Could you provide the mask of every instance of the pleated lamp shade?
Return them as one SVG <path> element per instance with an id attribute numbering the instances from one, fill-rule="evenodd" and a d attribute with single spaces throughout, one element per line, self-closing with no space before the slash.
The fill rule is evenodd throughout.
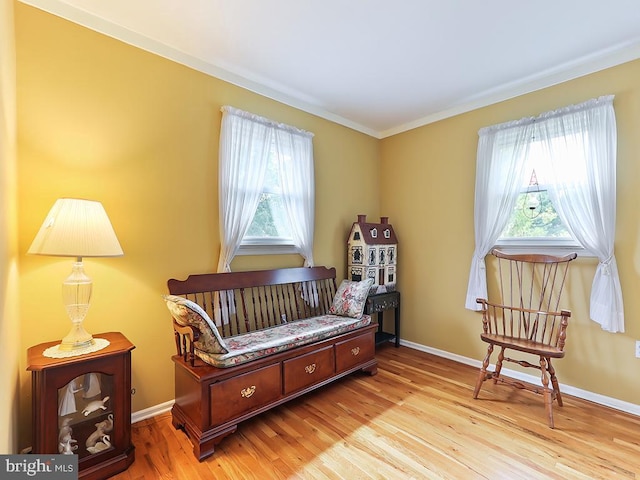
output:
<path id="1" fill-rule="evenodd" d="M 100 202 L 82 199 L 64 198 L 57 200 L 51 209 L 30 247 L 27 253 L 41 255 L 75 257 L 107 257 L 122 256 L 123 252 L 107 214 Z"/>

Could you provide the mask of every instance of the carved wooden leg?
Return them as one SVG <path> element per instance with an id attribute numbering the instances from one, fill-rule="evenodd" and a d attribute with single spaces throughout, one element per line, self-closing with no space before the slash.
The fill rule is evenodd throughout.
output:
<path id="1" fill-rule="evenodd" d="M 557 401 L 559 406 L 563 406 L 563 403 L 558 381 L 555 372 L 555 370 L 552 365 L 550 358 L 547 358 L 548 368 L 552 385 L 554 389 L 555 393 L 555 397 Z"/>
<path id="2" fill-rule="evenodd" d="M 482 384 L 487 378 L 487 368 L 490 362 L 490 358 L 494 348 L 493 344 L 489 344 L 487 351 L 487 354 L 484 359 L 480 370 L 478 375 L 473 397 L 475 399 L 477 399 Z"/>
<path id="3" fill-rule="evenodd" d="M 548 419 L 549 427 L 554 429 L 554 423 L 552 407 L 552 401 L 553 401 L 551 389 L 549 387 L 549 379 L 547 371 L 547 360 L 541 356 L 540 359 L 541 375 L 541 379 L 543 387 L 543 392 L 545 407 Z"/>
<path id="4" fill-rule="evenodd" d="M 501 347 L 496 364 L 496 367 L 494 372 L 493 377 L 494 384 L 497 384 L 500 374 L 504 358 L 504 352 L 505 348 Z"/>

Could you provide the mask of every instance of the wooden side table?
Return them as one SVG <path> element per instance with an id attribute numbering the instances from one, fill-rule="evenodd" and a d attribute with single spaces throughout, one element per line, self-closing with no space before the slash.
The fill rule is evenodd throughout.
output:
<path id="1" fill-rule="evenodd" d="M 400 293 L 397 291 L 384 293 L 369 295 L 366 302 L 365 309 L 365 313 L 370 315 L 377 314 L 378 330 L 376 333 L 376 345 L 378 345 L 395 339 L 395 347 L 400 347 Z M 384 310 L 394 309 L 394 333 L 385 332 L 383 328 L 383 316 Z"/>
<path id="2" fill-rule="evenodd" d="M 50 358 L 43 355 L 44 350 L 55 345 L 60 341 L 40 344 L 29 348 L 27 354 L 27 370 L 32 372 L 33 443 L 33 454 L 54 454 L 65 453 L 78 455 L 79 479 L 102 480 L 126 470 L 134 460 L 134 447 L 131 441 L 131 352 L 135 347 L 123 334 L 115 332 L 94 335 L 95 337 L 109 340 L 108 346 L 96 352 L 65 358 Z"/>

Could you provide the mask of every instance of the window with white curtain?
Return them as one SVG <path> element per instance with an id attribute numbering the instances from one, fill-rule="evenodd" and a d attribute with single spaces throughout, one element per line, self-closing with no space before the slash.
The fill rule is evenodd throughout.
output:
<path id="1" fill-rule="evenodd" d="M 544 234 L 537 242 L 546 242 L 546 247 L 558 247 L 562 237 L 574 246 L 582 247 L 599 260 L 593 280 L 590 299 L 590 317 L 609 332 L 624 332 L 624 312 L 622 294 L 614 250 L 616 210 L 616 162 L 617 134 L 613 98 L 609 95 L 532 117 L 480 129 L 477 155 L 474 215 L 475 248 L 472 258 L 465 306 L 469 309 L 479 310 L 476 298 L 487 298 L 487 287 L 485 257 L 493 247 L 503 242 L 523 192 L 533 191 L 532 173 L 535 169 L 538 188 L 545 191 L 559 221 L 568 233 L 554 238 Z M 532 238 L 511 238 L 512 242 L 521 241 L 527 249 L 534 250 Z"/>
<path id="2" fill-rule="evenodd" d="M 219 171 L 219 192 L 221 249 L 218 271 L 230 271 L 231 260 L 238 254 L 297 253 L 304 257 L 306 266 L 313 266 L 314 202 L 315 195 L 312 133 L 228 106 L 224 106 L 220 138 Z"/>

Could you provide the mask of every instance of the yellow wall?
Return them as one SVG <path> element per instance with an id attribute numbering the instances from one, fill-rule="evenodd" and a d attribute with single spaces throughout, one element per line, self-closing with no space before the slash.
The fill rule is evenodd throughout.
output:
<path id="1" fill-rule="evenodd" d="M 15 452 L 17 443 L 17 419 L 16 412 L 19 400 L 19 372 L 18 358 L 21 351 L 19 343 L 20 329 L 17 299 L 18 275 L 17 267 L 16 202 L 16 121 L 15 88 L 15 64 L 13 22 L 13 0 L 0 0 L 0 366 L 0 438 L 0 453 Z"/>
<path id="2" fill-rule="evenodd" d="M 614 106 L 617 118 L 618 136 L 616 254 L 625 303 L 626 334 L 605 333 L 588 315 L 589 294 L 596 263 L 593 259 L 579 258 L 573 269 L 566 300 L 573 313 L 568 333 L 567 356 L 555 364 L 561 382 L 586 390 L 640 405 L 640 359 L 634 358 L 634 343 L 640 336 L 640 298 L 637 294 L 640 270 L 639 190 L 640 166 L 640 61 L 636 61 L 422 127 L 381 141 L 382 178 L 388 183 L 381 196 L 381 202 L 385 215 L 389 215 L 399 236 L 399 284 L 403 294 L 402 335 L 403 339 L 474 359 L 483 359 L 485 348 L 479 337 L 481 327 L 479 314 L 464 309 L 470 262 L 474 247 L 473 216 L 477 131 L 482 127 L 537 114 L 606 94 L 615 94 Z"/>
<path id="3" fill-rule="evenodd" d="M 337 266 L 339 278 L 344 275 L 346 236 L 358 213 L 378 216 L 378 140 L 295 109 L 130 46 L 25 5 L 15 3 L 18 88 L 18 193 L 22 352 L 34 344 L 62 338 L 70 326 L 60 299 L 60 283 L 70 272 L 71 260 L 25 255 L 48 210 L 59 196 L 78 196 L 102 201 L 126 254 L 122 258 L 85 259 L 85 268 L 94 281 L 94 298 L 85 325 L 89 332 L 122 331 L 137 347 L 132 353 L 133 407 L 135 412 L 173 399 L 173 366 L 170 358 L 174 349 L 170 318 L 160 295 L 166 292 L 166 279 L 216 270 L 219 249 L 217 163 L 218 142 L 222 105 L 227 104 L 314 132 L 314 151 L 316 170 L 316 213 L 314 257 L 316 264 Z M 302 265 L 302 257 L 293 256 L 240 257 L 231 264 L 235 270 Z M 21 353 L 21 447 L 28 445 L 30 434 L 30 379 Z"/>

